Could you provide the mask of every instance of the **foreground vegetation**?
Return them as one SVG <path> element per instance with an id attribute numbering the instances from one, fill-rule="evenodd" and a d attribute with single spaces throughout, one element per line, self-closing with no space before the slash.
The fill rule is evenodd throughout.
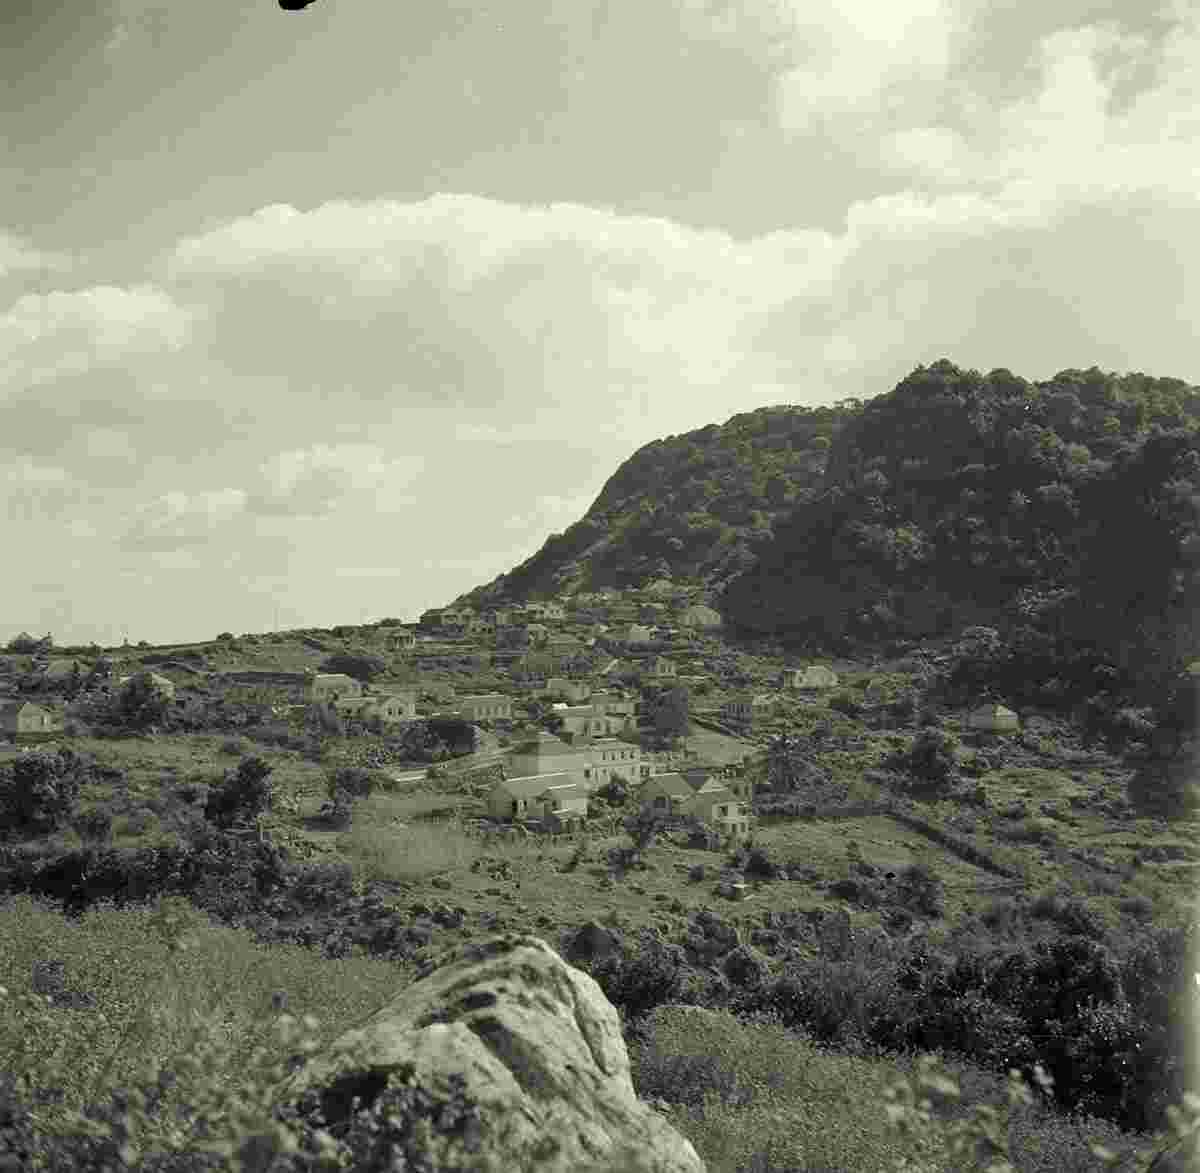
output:
<path id="1" fill-rule="evenodd" d="M 140 904 L 93 903 L 73 919 L 31 896 L 13 896 L 2 907 L 0 1053 L 13 1058 L 0 1129 L 12 1169 L 245 1169 L 382 1168 L 380 1153 L 415 1140 L 379 1106 L 336 1140 L 272 1103 L 271 1092 L 297 1056 L 327 1043 L 393 998 L 413 973 L 407 960 L 352 954 L 333 958 L 294 943 L 261 944 L 244 929 L 214 922 L 186 898 L 167 896 Z M 790 988 L 807 992 L 803 1014 L 772 1011 L 764 991 L 745 991 L 698 1030 L 654 1011 L 661 1003 L 691 999 L 676 972 L 663 974 L 663 946 L 646 939 L 628 964 L 592 970 L 622 1014 L 639 1096 L 670 1098 L 672 1122 L 691 1139 L 713 1173 L 768 1173 L 790 1169 L 968 1169 L 1005 1154 L 1017 1170 L 1092 1170 L 1103 1165 L 1092 1146 L 1103 1146 L 1120 1170 L 1133 1169 L 1150 1142 L 1099 1119 L 1064 1115 L 1039 1094 L 1009 1104 L 1003 1079 L 934 1048 L 940 1067 L 930 1070 L 916 1050 L 886 1053 L 852 1029 L 864 1024 L 862 992 L 880 987 L 879 958 L 862 951 L 841 959 L 817 958 Z M 479 849 L 445 826 L 431 839 L 455 855 L 423 861 L 430 871 L 445 870 Z M 365 861 L 378 870 L 386 848 L 377 832 L 352 836 Z M 64 998 L 61 976 L 95 1000 Z M 529 851 L 507 846 L 492 850 L 521 863 Z M 405 853 L 398 867 L 411 878 L 419 865 Z M 61 962 L 58 983 L 42 966 L 49 958 Z M 957 1084 L 971 1108 L 949 1094 Z M 409 1103 L 408 1122 L 421 1113 Z"/>

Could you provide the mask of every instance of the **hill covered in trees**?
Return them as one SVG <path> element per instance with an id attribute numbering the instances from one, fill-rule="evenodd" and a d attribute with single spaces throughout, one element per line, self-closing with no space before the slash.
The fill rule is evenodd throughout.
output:
<path id="1" fill-rule="evenodd" d="M 719 604 L 734 633 L 775 636 L 795 645 L 924 638 L 982 624 L 1000 631 L 1010 656 L 1029 674 L 1077 659 L 1091 671 L 1101 664 L 1127 675 L 1168 676 L 1197 653 L 1196 620 L 1200 591 L 1200 390 L 1177 379 L 1071 370 L 1034 384 L 1001 369 L 982 375 L 943 361 L 916 370 L 891 392 L 871 400 L 839 430 L 831 445 L 821 491 L 798 505 L 757 551 L 757 561 L 728 585 Z"/>
<path id="2" fill-rule="evenodd" d="M 660 576 L 718 589 L 754 562 L 756 549 L 771 540 L 775 525 L 798 505 L 816 498 L 824 485 L 829 451 L 842 427 L 863 409 L 859 400 L 822 407 L 775 406 L 737 415 L 725 423 L 653 442 L 640 449 L 615 472 L 585 516 L 563 533 L 552 535 L 536 554 L 509 572 L 463 596 L 458 602 L 484 605 L 501 601 L 521 601 L 601 588 L 631 589 Z"/>

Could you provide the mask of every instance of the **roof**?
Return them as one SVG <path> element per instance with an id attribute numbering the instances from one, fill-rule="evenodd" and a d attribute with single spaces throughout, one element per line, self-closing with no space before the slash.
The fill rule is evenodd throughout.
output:
<path id="1" fill-rule="evenodd" d="M 712 778 L 701 781 L 699 785 L 691 788 L 695 797 L 714 795 L 728 794 L 732 798 L 736 797 L 725 783 Z M 686 783 L 691 787 L 691 783 Z"/>
<path id="2" fill-rule="evenodd" d="M 643 785 L 643 793 L 646 787 L 653 785 L 659 790 L 667 794 L 687 798 L 691 797 L 694 791 L 683 776 L 676 772 L 650 775 Z"/>
<path id="3" fill-rule="evenodd" d="M 559 738 L 547 732 L 543 731 L 535 737 L 528 740 L 515 747 L 512 752 L 520 755 L 534 753 L 538 754 L 572 752 L 572 748 Z"/>
<path id="4" fill-rule="evenodd" d="M 20 712 L 27 707 L 49 715 L 54 715 L 54 710 L 47 706 L 42 705 L 26 700 L 18 699 L 4 702 L 0 702 L 0 715 L 9 716 Z"/>
<path id="5" fill-rule="evenodd" d="M 521 798 L 532 798 L 551 790 L 558 796 L 563 796 L 567 792 L 577 791 L 581 796 L 587 793 L 573 773 L 566 771 L 555 771 L 551 772 L 506 779 L 498 782 L 492 788 L 493 793 L 497 788 L 502 788 L 514 797 Z"/>
<path id="6" fill-rule="evenodd" d="M 494 692 L 493 693 L 464 695 L 457 698 L 460 703 L 476 701 L 504 701 L 512 699 L 506 694 Z"/>
<path id="7" fill-rule="evenodd" d="M 315 673 L 313 677 L 315 681 L 346 681 L 354 683 L 360 683 L 346 673 Z"/>

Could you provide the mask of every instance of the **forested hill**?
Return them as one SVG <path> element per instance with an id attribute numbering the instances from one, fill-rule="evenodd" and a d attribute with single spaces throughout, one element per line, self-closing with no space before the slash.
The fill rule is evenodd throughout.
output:
<path id="1" fill-rule="evenodd" d="M 1129 666 L 1166 655 L 1194 655 L 1200 539 L 1200 390 L 1177 379 L 1068 370 L 1043 383 L 1029 383 L 1002 369 L 984 376 L 943 361 L 915 371 L 891 392 L 868 401 L 833 438 L 821 494 L 801 503 L 760 550 L 757 562 L 728 586 L 719 605 L 734 631 L 822 641 L 844 634 L 871 640 L 943 634 L 977 623 L 1091 646 Z"/>
<path id="2" fill-rule="evenodd" d="M 719 589 L 734 575 L 754 563 L 755 550 L 773 537 L 773 527 L 799 504 L 815 498 L 823 488 L 829 451 L 845 423 L 863 409 L 859 400 L 810 409 L 797 406 L 765 407 L 698 430 L 652 442 L 639 450 L 615 472 L 585 516 L 562 534 L 552 535 L 535 555 L 509 572 L 459 598 L 458 602 L 478 605 L 543 598 L 563 592 L 635 587 L 655 578 L 669 577 Z"/>

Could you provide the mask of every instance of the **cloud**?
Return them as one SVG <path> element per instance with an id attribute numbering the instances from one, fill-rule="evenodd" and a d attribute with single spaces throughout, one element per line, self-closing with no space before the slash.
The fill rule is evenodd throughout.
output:
<path id="1" fill-rule="evenodd" d="M 0 229 L 0 278 L 27 272 L 53 273 L 67 270 L 71 265 L 71 258 L 64 254 L 45 251 L 35 247 L 17 235 Z"/>
<path id="2" fill-rule="evenodd" d="M 207 545 L 225 524 L 243 513 L 246 503 L 246 492 L 235 487 L 192 494 L 175 491 L 165 493 L 137 510 L 121 540 L 121 547 L 127 551 L 164 552 Z"/>
<path id="3" fill-rule="evenodd" d="M 419 470 L 401 461 L 389 460 L 380 446 L 365 444 L 317 445 L 307 449 L 282 452 L 261 465 L 257 486 L 246 499 L 249 512 L 270 516 L 313 518 L 331 515 L 348 497 L 369 496 L 372 510 L 380 513 L 395 505 L 398 492 L 414 479 Z M 400 494 L 399 501 L 412 500 Z"/>
<path id="4" fill-rule="evenodd" d="M 147 284 L 133 287 L 99 286 L 66 292 L 57 290 L 44 294 L 26 294 L 18 298 L 0 320 L 0 385 L 43 383 L 60 376 L 82 374 L 101 368 L 183 349 L 191 335 L 196 316 L 173 302 L 168 294 Z"/>

